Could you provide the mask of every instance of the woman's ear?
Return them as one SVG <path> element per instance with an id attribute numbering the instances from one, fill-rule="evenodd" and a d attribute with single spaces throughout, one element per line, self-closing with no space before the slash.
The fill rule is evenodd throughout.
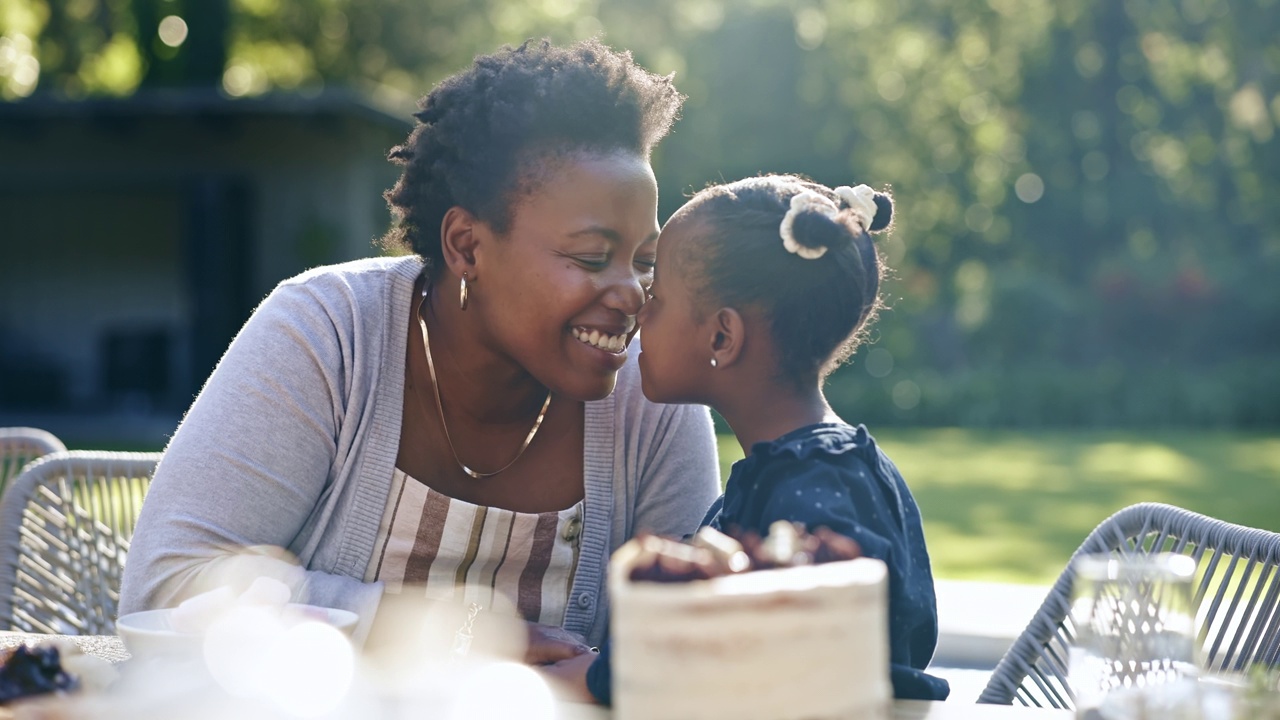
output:
<path id="1" fill-rule="evenodd" d="M 445 264 L 454 275 L 460 277 L 465 273 L 472 279 L 476 279 L 476 263 L 475 252 L 479 237 L 480 221 L 470 212 L 459 206 L 452 206 L 442 218 L 441 233 L 442 252 Z"/>
<path id="2" fill-rule="evenodd" d="M 711 326 L 712 332 L 711 345 L 712 355 L 716 368 L 726 368 L 740 359 L 746 340 L 746 324 L 741 314 L 734 308 L 724 307 L 714 313 Z"/>

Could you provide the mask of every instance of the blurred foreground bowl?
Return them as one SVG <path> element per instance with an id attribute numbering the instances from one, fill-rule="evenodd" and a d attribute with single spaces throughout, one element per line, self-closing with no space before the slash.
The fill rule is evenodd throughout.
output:
<path id="1" fill-rule="evenodd" d="M 160 655 L 193 654 L 201 652 L 203 633 L 181 632 L 173 628 L 171 620 L 174 608 L 165 608 L 131 613 L 119 617 L 116 622 L 117 632 L 130 654 L 136 657 L 148 657 Z M 280 618 L 284 627 L 307 621 L 321 622 L 332 626 L 349 636 L 357 625 L 359 617 L 356 613 L 347 610 L 294 603 L 284 605 Z"/>

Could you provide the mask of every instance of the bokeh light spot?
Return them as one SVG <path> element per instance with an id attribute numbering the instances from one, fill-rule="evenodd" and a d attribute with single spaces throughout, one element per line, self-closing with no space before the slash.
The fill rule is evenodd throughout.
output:
<path id="1" fill-rule="evenodd" d="M 237 607 L 221 616 L 208 630 L 204 639 L 203 655 L 210 674 L 223 689 L 235 696 L 249 698 L 262 696 L 267 688 L 271 674 L 270 658 L 283 638 L 284 632 L 278 620 L 265 608 Z"/>
<path id="2" fill-rule="evenodd" d="M 1233 95 L 1229 104 L 1229 109 L 1232 121 L 1238 127 L 1248 129 L 1259 143 L 1267 142 L 1273 134 L 1273 129 L 1265 98 L 1256 84 L 1251 83 L 1244 86 Z"/>
<path id="3" fill-rule="evenodd" d="M 962 119 L 967 123 L 971 125 L 977 125 L 987 118 L 990 109 L 988 100 L 985 94 L 976 94 L 968 97 L 962 101 L 959 106 L 959 112 Z"/>
<path id="4" fill-rule="evenodd" d="M 41 66 L 39 60 L 35 57 L 33 43 L 28 35 L 18 34 L 0 36 L 0 96 L 25 97 L 33 92 L 39 79 Z"/>
<path id="5" fill-rule="evenodd" d="M 1231 69 L 1231 65 L 1226 55 L 1216 46 L 1209 46 L 1201 55 L 1199 62 L 1199 68 L 1204 78 L 1212 83 L 1216 84 L 1227 79 Z"/>
<path id="6" fill-rule="evenodd" d="M 1082 172 L 1087 179 L 1094 182 L 1100 181 L 1106 177 L 1110 169 L 1110 162 L 1108 156 L 1104 153 L 1097 150 L 1088 152 L 1082 159 L 1081 164 Z"/>
<path id="7" fill-rule="evenodd" d="M 967 208 L 965 212 L 965 221 L 966 225 L 971 231 L 980 233 L 988 230 L 991 226 L 993 218 L 992 210 L 988 207 L 979 203 L 975 203 Z"/>
<path id="8" fill-rule="evenodd" d="M 555 701 L 550 689 L 538 674 L 528 666 L 508 662 L 492 663 L 479 669 L 468 678 L 459 689 L 457 702 L 451 714 L 452 720 L 471 720 L 479 718 L 523 718 L 529 720 L 551 720 L 557 716 Z M 494 688 L 502 688 L 501 692 L 495 692 Z"/>
<path id="9" fill-rule="evenodd" d="M 864 361 L 864 366 L 868 374 L 876 378 L 884 378 L 892 372 L 894 365 L 894 358 L 891 352 L 883 348 L 877 347 L 869 350 Z"/>
<path id="10" fill-rule="evenodd" d="M 1091 78 L 1097 75 L 1104 67 L 1105 59 L 1101 46 L 1093 42 L 1083 43 L 1077 50 L 1075 57 L 1075 63 L 1077 71 L 1082 78 Z"/>
<path id="11" fill-rule="evenodd" d="M 1127 114 L 1134 114 L 1142 107 L 1143 101 L 1143 95 L 1141 90 L 1137 87 L 1133 85 L 1125 85 L 1118 90 L 1116 95 L 1117 107 Z"/>
<path id="12" fill-rule="evenodd" d="M 351 645 L 341 631 L 327 624 L 316 622 L 303 622 L 288 629 L 272 655 L 271 662 L 274 681 L 266 686 L 267 695 L 278 707 L 295 716 L 307 718 L 328 714 L 334 711 L 346 696 L 351 686 L 354 674 L 355 658 Z"/>
<path id="13" fill-rule="evenodd" d="M 962 158 L 956 147 L 953 143 L 948 142 L 934 146 L 933 157 L 934 166 L 939 172 L 946 173 L 953 173 L 961 167 Z"/>
<path id="14" fill-rule="evenodd" d="M 899 58 L 908 68 L 919 68 L 923 66 L 929 54 L 928 42 L 924 36 L 915 32 L 906 32 L 900 39 L 897 45 L 897 53 Z"/>
<path id="15" fill-rule="evenodd" d="M 851 25 L 856 29 L 867 29 L 876 23 L 878 19 L 878 9 L 874 0 L 855 0 L 849 7 L 848 14 Z"/>
<path id="16" fill-rule="evenodd" d="M 986 36 L 977 31 L 968 31 L 962 35 L 958 43 L 961 58 L 967 67 L 977 69 L 983 67 L 987 62 L 990 55 L 990 47 Z"/>
<path id="17" fill-rule="evenodd" d="M 820 47 L 825 38 L 828 26 L 828 21 L 826 15 L 819 7 L 801 7 L 795 14 L 795 30 L 797 41 L 801 47 L 807 50 L 812 50 Z"/>
<path id="18" fill-rule="evenodd" d="M 349 23 L 346 14 L 339 10 L 333 9 L 325 13 L 320 22 L 320 29 L 322 34 L 328 39 L 334 41 L 341 41 L 347 38 L 349 27 Z"/>
<path id="19" fill-rule="evenodd" d="M 678 3 L 675 7 L 675 19 L 678 26 L 685 30 L 697 32 L 705 32 L 714 31 L 722 25 L 725 15 L 725 10 L 722 3 L 718 0 L 690 0 L 686 2 Z"/>
<path id="20" fill-rule="evenodd" d="M 575 38 L 586 39 L 601 36 L 604 32 L 604 27 L 602 22 L 596 17 L 592 15 L 583 15 L 574 20 L 573 26 Z"/>
<path id="21" fill-rule="evenodd" d="M 961 297 L 957 303 L 955 313 L 956 320 L 962 328 L 971 329 L 981 326 L 985 321 L 989 312 L 989 301 L 984 297 L 972 293 Z"/>
<path id="22" fill-rule="evenodd" d="M 188 25 L 180 16 L 170 15 L 161 20 L 158 27 L 158 35 L 162 43 L 170 47 L 178 47 L 184 43 L 188 36 Z"/>
<path id="23" fill-rule="evenodd" d="M 895 102 L 905 96 L 906 86 L 905 80 L 900 73 L 893 71 L 889 71 L 881 74 L 877 79 L 877 90 L 881 97 L 887 101 L 891 102 Z"/>
<path id="24" fill-rule="evenodd" d="M 253 75 L 251 70 L 242 65 L 234 65 L 224 70 L 222 81 L 224 90 L 233 97 L 239 97 L 249 94 L 253 86 Z"/>
<path id="25" fill-rule="evenodd" d="M 989 280 L 989 273 L 986 265 L 977 260 L 966 260 L 958 267 L 955 276 L 956 287 L 964 293 L 978 293 L 986 291 Z"/>
<path id="26" fill-rule="evenodd" d="M 1073 114 L 1071 122 L 1073 135 L 1079 140 L 1086 142 L 1096 141 L 1101 135 L 1101 123 L 1096 113 L 1085 110 Z"/>
<path id="27" fill-rule="evenodd" d="M 1015 193 L 1022 202 L 1030 204 L 1036 202 L 1042 198 L 1045 190 L 1045 186 L 1041 177 L 1034 173 L 1024 173 L 1015 182 Z"/>
<path id="28" fill-rule="evenodd" d="M 1001 158 L 995 155 L 985 154 L 975 159 L 973 163 L 973 175 L 985 185 L 993 185 L 1002 181 L 1005 176 L 1007 166 Z"/>
<path id="29" fill-rule="evenodd" d="M 1132 232 L 1128 238 L 1128 243 L 1129 251 L 1135 259 L 1144 260 L 1152 258 L 1155 254 L 1158 248 L 1154 234 L 1150 229 L 1142 228 Z"/>
<path id="30" fill-rule="evenodd" d="M 893 386 L 892 395 L 894 404 L 899 408 L 905 410 L 910 410 L 918 406 L 921 398 L 921 390 L 918 384 L 910 380 L 901 380 Z"/>

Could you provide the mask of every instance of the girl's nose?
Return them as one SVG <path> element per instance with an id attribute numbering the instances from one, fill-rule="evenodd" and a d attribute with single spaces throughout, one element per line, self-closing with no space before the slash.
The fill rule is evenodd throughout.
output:
<path id="1" fill-rule="evenodd" d="M 637 325 L 642 327 L 645 324 L 649 309 L 649 303 L 645 301 L 642 305 L 635 318 Z"/>

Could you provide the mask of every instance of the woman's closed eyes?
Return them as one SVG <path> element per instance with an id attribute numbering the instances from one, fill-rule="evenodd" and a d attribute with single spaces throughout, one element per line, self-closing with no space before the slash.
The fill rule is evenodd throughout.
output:
<path id="1" fill-rule="evenodd" d="M 609 255 L 569 255 L 570 259 L 585 269 L 593 271 L 601 271 L 608 267 L 612 259 Z M 656 257 L 649 256 L 635 259 L 634 265 L 645 275 L 652 273 L 656 263 Z"/>

